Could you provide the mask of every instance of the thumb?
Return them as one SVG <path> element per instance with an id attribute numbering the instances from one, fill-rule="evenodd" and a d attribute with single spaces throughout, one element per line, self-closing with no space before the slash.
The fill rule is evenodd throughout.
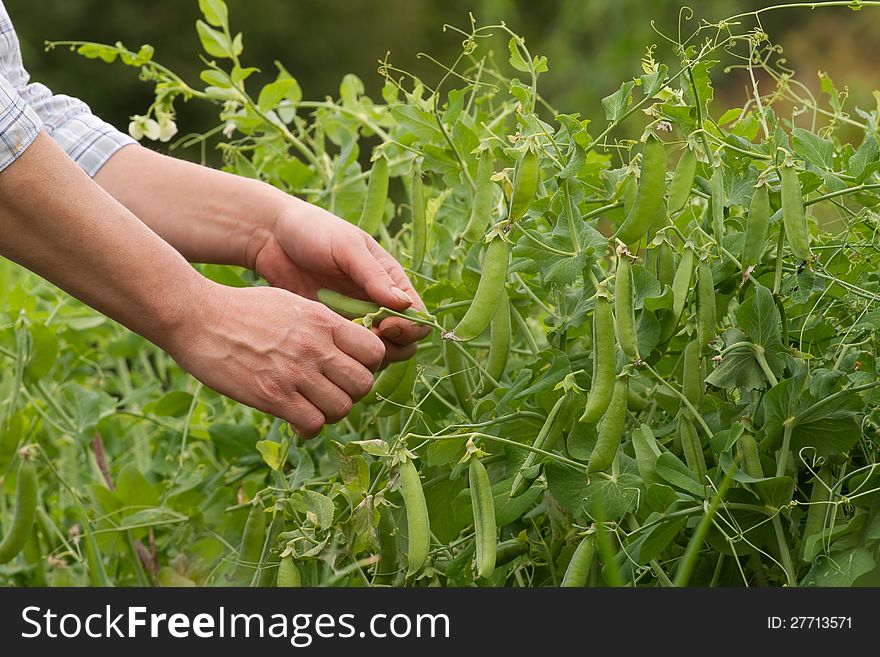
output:
<path id="1" fill-rule="evenodd" d="M 365 247 L 356 251 L 349 260 L 347 271 L 353 282 L 367 292 L 368 296 L 377 304 L 396 310 L 403 310 L 411 306 L 414 301 L 405 291 L 398 286 L 381 262 Z"/>

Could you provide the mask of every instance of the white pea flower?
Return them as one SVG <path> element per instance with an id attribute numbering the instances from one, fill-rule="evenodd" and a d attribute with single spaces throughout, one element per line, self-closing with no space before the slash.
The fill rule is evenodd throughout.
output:
<path id="1" fill-rule="evenodd" d="M 170 114 L 165 114 L 160 117 L 159 122 L 159 140 L 162 142 L 168 142 L 178 131 L 175 121 L 172 118 Z"/>
<path id="2" fill-rule="evenodd" d="M 236 129 L 236 124 L 232 121 L 227 121 L 223 129 L 222 133 L 227 139 L 231 139 Z"/>
<path id="3" fill-rule="evenodd" d="M 135 140 L 140 140 L 145 137 L 151 140 L 155 140 L 159 138 L 161 132 L 159 124 L 154 120 L 146 116 L 138 115 L 133 116 L 128 128 L 129 133 Z"/>

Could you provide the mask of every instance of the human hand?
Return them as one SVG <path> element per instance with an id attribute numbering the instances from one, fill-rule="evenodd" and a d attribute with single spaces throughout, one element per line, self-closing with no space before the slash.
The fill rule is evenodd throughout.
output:
<path id="1" fill-rule="evenodd" d="M 181 366 L 209 387 L 226 396 L 287 421 L 300 437 L 314 437 L 325 424 L 338 422 L 351 410 L 353 403 L 368 393 L 373 385 L 373 374 L 386 356 L 383 341 L 365 328 L 342 318 L 320 304 L 276 287 L 234 288 L 208 283 L 201 303 L 194 307 L 182 324 L 170 333 L 169 344 L 163 345 Z"/>
<path id="2" fill-rule="evenodd" d="M 399 263 L 363 230 L 324 210 L 292 197 L 278 217 L 271 236 L 254 259 L 254 269 L 272 285 L 286 289 L 309 299 L 315 299 L 319 288 L 330 288 L 352 297 L 364 299 L 401 312 L 409 307 L 425 310 L 424 305 Z M 426 336 L 430 329 L 398 317 L 388 317 L 372 330 L 385 341 L 387 361 L 405 360 L 415 354 L 416 342 Z"/>

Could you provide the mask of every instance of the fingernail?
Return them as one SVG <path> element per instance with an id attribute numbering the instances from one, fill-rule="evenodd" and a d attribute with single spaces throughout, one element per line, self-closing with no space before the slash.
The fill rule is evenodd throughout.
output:
<path id="1" fill-rule="evenodd" d="M 396 326 L 390 326 L 387 328 L 382 330 L 382 334 L 385 338 L 393 340 L 400 337 L 402 331 L 400 327 Z"/>
<path id="2" fill-rule="evenodd" d="M 413 302 L 412 298 L 404 291 L 396 286 L 391 286 L 390 290 L 394 296 L 398 298 L 401 302 L 406 304 L 411 305 Z"/>

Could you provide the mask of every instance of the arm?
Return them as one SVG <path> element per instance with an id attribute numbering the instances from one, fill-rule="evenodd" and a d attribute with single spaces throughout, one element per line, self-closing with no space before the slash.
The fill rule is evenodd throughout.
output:
<path id="1" fill-rule="evenodd" d="M 401 311 L 413 304 L 424 307 L 402 267 L 366 233 L 334 215 L 284 193 L 264 183 L 168 157 L 136 145 L 120 149 L 100 170 L 94 180 L 191 261 L 239 265 L 252 269 L 274 285 L 313 300 L 319 287 L 327 287 Z M 385 340 L 388 360 L 409 358 L 415 351 L 415 342 L 425 336 L 428 329 L 398 318 L 387 318 L 374 330 Z"/>
<path id="2" fill-rule="evenodd" d="M 342 319 L 319 304 L 277 288 L 228 288 L 203 279 L 175 250 L 90 179 L 44 132 L 0 174 L 0 254 L 25 266 L 168 351 L 185 368 L 210 387 L 237 400 L 287 420 L 304 438 L 316 434 L 324 423 L 339 420 L 372 385 L 371 369 L 378 367 L 384 355 L 383 343 L 367 330 Z"/>

